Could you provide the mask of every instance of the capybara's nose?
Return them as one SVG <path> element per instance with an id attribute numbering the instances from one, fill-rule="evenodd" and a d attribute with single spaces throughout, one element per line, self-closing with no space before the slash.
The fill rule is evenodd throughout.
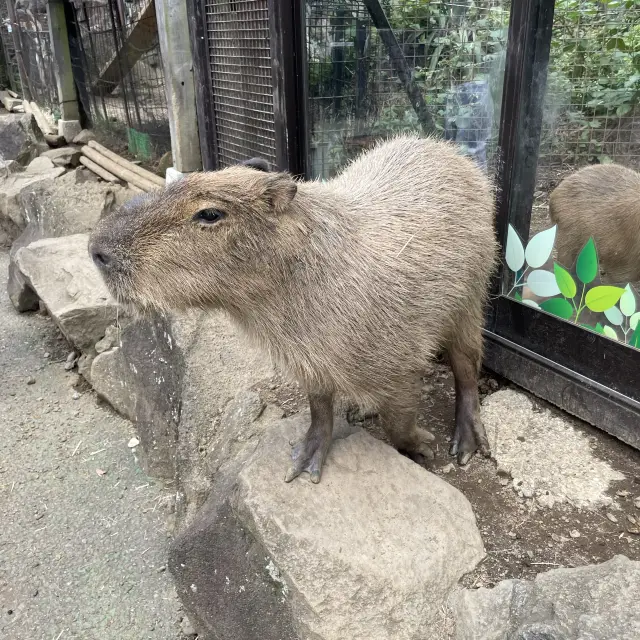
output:
<path id="1" fill-rule="evenodd" d="M 108 269 L 113 262 L 113 256 L 106 250 L 102 247 L 93 245 L 95 246 L 91 246 L 90 253 L 93 261 L 96 266 L 100 269 L 104 270 Z"/>

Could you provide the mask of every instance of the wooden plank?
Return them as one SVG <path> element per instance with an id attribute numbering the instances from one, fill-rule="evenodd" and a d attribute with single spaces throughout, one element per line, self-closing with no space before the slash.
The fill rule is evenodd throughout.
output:
<path id="1" fill-rule="evenodd" d="M 124 44 L 119 50 L 115 51 L 112 58 L 101 71 L 91 87 L 92 93 L 111 93 L 123 80 L 133 67 L 148 50 L 157 37 L 156 9 L 154 0 L 148 0 L 133 21 L 134 25 Z"/>
<path id="2" fill-rule="evenodd" d="M 164 187 L 166 183 L 165 179 L 123 158 L 114 152 L 108 149 L 94 140 L 91 140 L 87 143 L 89 147 L 94 149 L 107 158 L 128 170 L 139 175 L 140 177 L 149 182 L 155 183 L 160 187 Z"/>

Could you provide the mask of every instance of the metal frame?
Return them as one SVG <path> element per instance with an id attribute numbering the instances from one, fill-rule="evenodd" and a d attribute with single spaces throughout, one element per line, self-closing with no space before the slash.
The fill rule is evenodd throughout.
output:
<path id="1" fill-rule="evenodd" d="M 635 447 L 640 449 L 640 352 L 524 305 L 501 294 L 505 268 L 502 264 L 492 286 L 492 303 L 485 332 L 486 342 L 485 366 L 557 406 Z M 512 3 L 500 130 L 501 168 L 498 178 L 499 196 L 497 204 L 496 229 L 501 246 L 505 248 L 508 224 L 512 224 L 525 241 L 528 237 L 536 175 L 542 118 L 542 104 L 548 68 L 555 0 L 519 0 Z"/>

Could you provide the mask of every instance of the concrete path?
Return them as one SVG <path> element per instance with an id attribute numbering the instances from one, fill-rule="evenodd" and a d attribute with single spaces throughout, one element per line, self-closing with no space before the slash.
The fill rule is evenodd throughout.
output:
<path id="1" fill-rule="evenodd" d="M 69 349 L 48 319 L 37 314 L 19 315 L 12 309 L 6 293 L 7 253 L 0 253 L 0 637 L 9 640 L 174 640 L 181 638 L 179 606 L 170 575 L 164 570 L 171 506 L 171 490 L 145 475 L 128 443 L 135 433 L 129 423 L 98 404 L 91 391 L 76 391 L 71 385 L 75 374 L 64 371 L 64 361 Z"/>

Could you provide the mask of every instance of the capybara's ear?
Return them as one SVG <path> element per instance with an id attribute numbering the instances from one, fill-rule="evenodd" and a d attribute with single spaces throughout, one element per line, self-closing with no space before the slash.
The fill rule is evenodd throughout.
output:
<path id="1" fill-rule="evenodd" d="M 255 157 L 247 160 L 242 161 L 240 164 L 257 170 L 259 171 L 268 173 L 271 172 L 271 166 L 268 161 L 264 160 L 265 159 Z"/>
<path id="2" fill-rule="evenodd" d="M 286 173 L 272 173 L 265 177 L 265 197 L 275 212 L 279 214 L 283 212 L 295 197 L 297 192 L 297 185 L 292 176 Z"/>

